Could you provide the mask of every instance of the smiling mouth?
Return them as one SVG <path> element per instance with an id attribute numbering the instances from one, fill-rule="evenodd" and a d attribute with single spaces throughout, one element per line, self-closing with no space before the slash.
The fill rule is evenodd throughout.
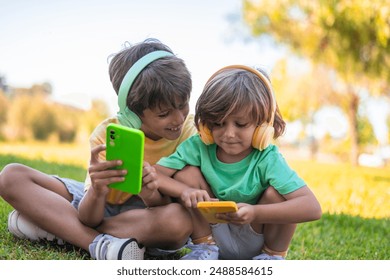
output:
<path id="1" fill-rule="evenodd" d="M 178 127 L 168 128 L 167 129 L 167 130 L 175 132 L 180 131 L 182 126 L 176 126 Z"/>

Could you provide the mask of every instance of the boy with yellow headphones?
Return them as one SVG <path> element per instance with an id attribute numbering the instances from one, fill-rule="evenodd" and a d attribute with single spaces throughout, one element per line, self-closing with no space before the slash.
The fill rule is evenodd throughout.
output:
<path id="1" fill-rule="evenodd" d="M 232 65 L 220 69 L 208 81 L 196 104 L 195 123 L 200 133 L 188 139 L 179 146 L 175 153 L 158 161 L 157 170 L 184 183 L 168 184 L 161 181 L 163 191 L 174 197 L 178 197 L 192 212 L 192 218 L 195 228 L 192 235 L 192 252 L 182 259 L 284 259 L 297 223 L 319 219 L 321 215 L 321 208 L 317 200 L 305 183 L 287 164 L 275 145 L 271 144 L 272 139 L 278 138 L 284 132 L 285 124 L 279 112 L 269 79 L 263 72 L 243 65 Z M 209 224 L 197 210 L 197 202 L 215 199 L 225 201 L 237 201 L 238 212 L 226 214 L 217 214 L 219 219 L 224 219 L 228 223 Z M 203 174 L 205 181 L 194 182 L 193 178 L 199 178 L 199 171 Z M 185 186 L 190 185 L 191 189 Z"/>

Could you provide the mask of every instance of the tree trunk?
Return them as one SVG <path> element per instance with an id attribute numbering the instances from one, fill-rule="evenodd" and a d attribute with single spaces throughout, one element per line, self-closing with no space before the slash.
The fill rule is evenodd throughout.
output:
<path id="1" fill-rule="evenodd" d="M 350 156 L 351 164 L 355 166 L 359 165 L 358 164 L 359 151 L 358 130 L 358 123 L 357 114 L 359 102 L 359 97 L 354 91 L 351 87 L 349 90 L 348 94 L 350 98 L 349 99 L 349 105 L 348 116 L 350 128 L 351 146 Z"/>

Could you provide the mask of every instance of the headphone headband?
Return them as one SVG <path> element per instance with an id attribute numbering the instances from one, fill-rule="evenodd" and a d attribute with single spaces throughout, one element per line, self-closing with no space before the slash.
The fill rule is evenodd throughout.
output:
<path id="1" fill-rule="evenodd" d="M 256 75 L 265 85 L 269 91 L 271 95 L 271 102 L 272 102 L 271 106 L 272 106 L 271 110 L 272 116 L 271 114 L 271 119 L 269 123 L 272 127 L 274 121 L 274 117 L 276 112 L 276 107 L 277 107 L 276 103 L 276 99 L 270 82 L 268 78 L 262 73 L 256 69 L 245 65 L 241 65 L 237 64 L 238 65 L 232 65 L 226 66 L 220 69 L 211 76 L 206 83 L 206 84 L 211 80 L 217 75 L 223 71 L 229 69 L 240 69 L 248 71 Z"/>
<path id="2" fill-rule="evenodd" d="M 127 107 L 127 97 L 133 83 L 137 77 L 144 69 L 147 66 L 154 61 L 161 58 L 169 56 L 173 56 L 173 54 L 169 52 L 165 51 L 153 51 L 140 58 L 140 59 L 133 64 L 124 77 L 121 83 L 118 94 L 118 103 L 119 109 L 118 116 L 121 122 L 122 122 L 128 126 L 137 128 L 141 128 L 141 122 L 137 115 L 129 109 Z"/>

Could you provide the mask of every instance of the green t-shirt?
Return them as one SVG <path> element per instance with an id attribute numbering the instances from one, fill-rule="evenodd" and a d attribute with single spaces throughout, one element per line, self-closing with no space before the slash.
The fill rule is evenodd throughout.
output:
<path id="1" fill-rule="evenodd" d="M 202 173 L 209 184 L 212 191 L 218 199 L 226 201 L 229 200 L 237 202 L 242 202 L 250 204 L 256 204 L 264 190 L 269 186 L 273 186 L 281 195 L 292 192 L 306 185 L 304 181 L 290 168 L 276 146 L 271 145 L 262 151 L 255 149 L 244 159 L 235 163 L 224 163 L 218 160 L 216 153 L 217 149 L 216 144 L 206 145 L 201 141 L 199 135 L 194 135 L 179 145 L 176 151 L 170 156 L 161 158 L 157 163 L 162 166 L 174 169 L 180 170 L 187 165 L 200 167 Z"/>

